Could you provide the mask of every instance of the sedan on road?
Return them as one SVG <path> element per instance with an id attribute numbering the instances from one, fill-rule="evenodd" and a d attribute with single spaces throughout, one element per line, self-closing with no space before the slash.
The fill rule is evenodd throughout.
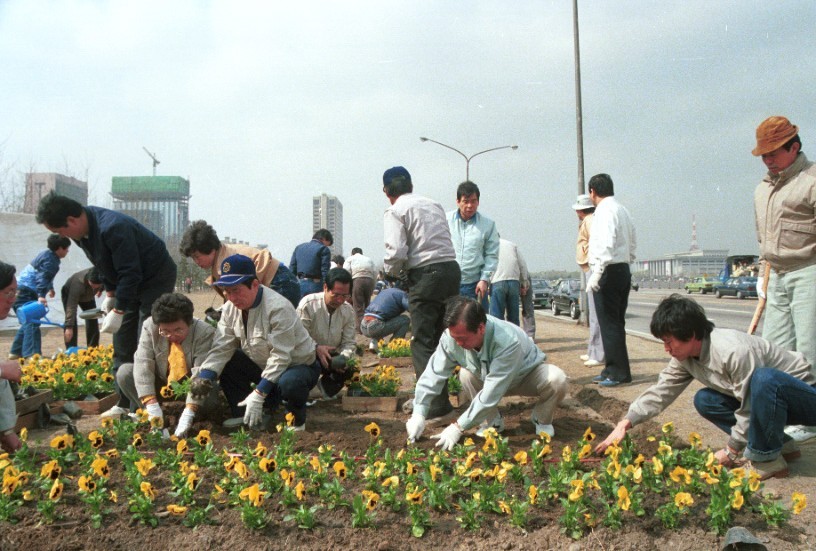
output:
<path id="1" fill-rule="evenodd" d="M 532 279 L 533 302 L 534 308 L 545 308 L 549 307 L 551 298 L 552 288 L 546 280 L 540 279 Z"/>
<path id="2" fill-rule="evenodd" d="M 562 312 L 569 312 L 571 319 L 579 319 L 580 315 L 580 281 L 576 279 L 565 279 L 558 282 L 554 288 L 551 297 L 551 307 L 553 314 L 557 316 Z"/>
<path id="3" fill-rule="evenodd" d="M 756 287 L 757 283 L 757 277 L 743 276 L 741 277 L 728 278 L 725 282 L 714 285 L 714 295 L 718 298 L 725 296 L 734 296 L 740 299 L 744 299 L 748 297 L 752 297 L 756 298 L 758 296 Z"/>
<path id="4" fill-rule="evenodd" d="M 717 282 L 714 278 L 698 277 L 690 281 L 685 286 L 686 293 L 698 292 L 702 294 L 705 294 L 713 291 L 714 286 Z"/>

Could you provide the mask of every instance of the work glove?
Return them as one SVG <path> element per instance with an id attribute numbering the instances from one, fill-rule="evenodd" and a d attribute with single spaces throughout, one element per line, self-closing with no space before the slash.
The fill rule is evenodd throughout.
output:
<path id="1" fill-rule="evenodd" d="M 108 313 L 114 310 L 116 301 L 115 296 L 106 296 L 101 305 L 100 310 L 106 313 Z"/>
<path id="2" fill-rule="evenodd" d="M 242 401 L 236 405 L 245 407 L 244 424 L 252 428 L 260 426 L 263 420 L 263 405 L 266 397 L 256 390 L 254 390 Z"/>
<path id="3" fill-rule="evenodd" d="M 174 435 L 179 438 L 183 438 L 186 437 L 188 432 L 192 426 L 195 416 L 195 412 L 189 408 L 185 408 L 179 418 L 179 421 L 176 429 Z"/>
<path id="4" fill-rule="evenodd" d="M 459 427 L 457 423 L 452 423 L 439 434 L 431 436 L 432 439 L 437 439 L 438 441 L 435 447 L 440 447 L 442 451 L 451 451 L 458 442 L 464 432 Z"/>
<path id="5" fill-rule="evenodd" d="M 108 333 L 113 334 L 117 332 L 120 328 L 122 324 L 123 318 L 123 314 L 113 310 L 105 315 L 101 328 L 101 333 Z"/>
<path id="6" fill-rule="evenodd" d="M 600 280 L 603 272 L 598 271 L 594 271 L 587 282 L 587 288 L 594 292 L 598 292 L 600 289 Z"/>
<path id="7" fill-rule="evenodd" d="M 145 405 L 145 410 L 147 411 L 149 418 L 157 417 L 163 419 L 163 412 L 161 407 L 158 402 L 153 402 L 155 403 L 150 403 Z"/>
<path id="8" fill-rule="evenodd" d="M 758 297 L 762 299 L 766 299 L 766 294 L 763 289 L 764 287 L 764 282 L 765 280 L 764 276 L 761 276 L 757 278 L 756 285 L 756 289 Z"/>
<path id="9" fill-rule="evenodd" d="M 417 441 L 424 431 L 425 425 L 425 417 L 415 413 L 409 419 L 406 423 L 406 428 L 408 436 L 408 442 L 413 443 Z"/>
<path id="10" fill-rule="evenodd" d="M 207 398 L 212 391 L 216 374 L 215 372 L 207 369 L 203 369 L 191 380 L 190 391 L 191 397 L 197 400 L 203 400 Z"/>

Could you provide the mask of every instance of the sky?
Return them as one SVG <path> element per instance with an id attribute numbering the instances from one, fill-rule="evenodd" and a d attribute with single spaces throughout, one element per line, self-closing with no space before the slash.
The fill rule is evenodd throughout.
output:
<path id="1" fill-rule="evenodd" d="M 502 236 L 518 244 L 532 270 L 573 269 L 577 219 L 571 207 L 579 190 L 572 2 L 568 0 L 271 2 L 227 1 L 0 1 L 0 113 L 0 161 L 19 181 L 27 171 L 60 172 L 89 181 L 90 203 L 109 207 L 111 177 L 152 175 L 152 163 L 143 146 L 160 159 L 156 174 L 190 178 L 190 220 L 205 219 L 223 236 L 268 245 L 274 256 L 288 263 L 294 246 L 311 238 L 311 197 L 323 193 L 338 196 L 344 207 L 344 254 L 357 245 L 378 262 L 384 256 L 382 214 L 389 204 L 382 192 L 382 172 L 398 164 L 411 172 L 415 191 L 454 210 L 456 185 L 465 179 L 465 160 L 455 152 L 419 139 L 422 135 L 470 154 L 494 147 L 519 145 L 474 157 L 469 176 L 481 189 L 480 212 L 494 220 Z M 765 171 L 761 160 L 751 155 L 757 124 L 770 115 L 783 115 L 799 126 L 805 153 L 816 138 L 815 34 L 816 6 L 811 0 L 763 1 L 675 1 L 595 0 L 579 2 L 579 19 L 585 180 L 604 171 L 614 179 L 616 199 L 629 209 L 636 226 L 639 260 L 690 250 L 694 216 L 699 248 L 757 253 L 752 194 Z"/>

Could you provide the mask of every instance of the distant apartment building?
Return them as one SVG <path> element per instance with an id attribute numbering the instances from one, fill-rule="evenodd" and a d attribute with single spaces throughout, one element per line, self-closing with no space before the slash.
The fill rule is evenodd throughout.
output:
<path id="1" fill-rule="evenodd" d="M 338 254 L 343 255 L 343 210 L 341 202 L 334 196 L 324 194 L 313 197 L 313 233 L 322 228 L 329 230 L 332 234 L 334 242 L 331 248 L 332 255 Z"/>
<path id="2" fill-rule="evenodd" d="M 166 242 L 171 255 L 176 256 L 179 242 L 189 223 L 189 210 L 190 184 L 188 180 L 175 176 L 145 176 L 141 177 L 113 177 L 111 193 L 114 209 L 133 217 Z"/>
<path id="3" fill-rule="evenodd" d="M 88 184 L 75 178 L 56 173 L 27 173 L 25 180 L 25 195 L 23 212 L 29 214 L 36 214 L 40 199 L 53 190 L 59 195 L 71 198 L 84 205 L 88 204 Z"/>

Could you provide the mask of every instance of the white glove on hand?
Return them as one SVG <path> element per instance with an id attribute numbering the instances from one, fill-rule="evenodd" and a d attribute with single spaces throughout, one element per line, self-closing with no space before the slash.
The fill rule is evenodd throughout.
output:
<path id="1" fill-rule="evenodd" d="M 761 276 L 757 278 L 756 285 L 756 289 L 758 297 L 762 299 L 766 299 L 766 293 L 763 291 L 765 278 L 763 277 L 765 276 Z"/>
<path id="2" fill-rule="evenodd" d="M 163 413 L 160 403 L 156 402 L 145 405 L 145 409 L 147 412 L 149 417 L 152 418 L 157 417 L 163 419 Z"/>
<path id="3" fill-rule="evenodd" d="M 179 419 L 178 425 L 174 433 L 175 436 L 179 438 L 185 438 L 188 432 L 192 426 L 195 416 L 195 412 L 189 408 L 185 408 L 182 413 Z"/>
<path id="4" fill-rule="evenodd" d="M 415 443 L 423 433 L 425 426 L 425 417 L 418 414 L 413 414 L 411 418 L 406 423 L 406 428 L 408 436 L 408 443 Z"/>
<path id="5" fill-rule="evenodd" d="M 123 314 L 113 311 L 112 311 L 105 315 L 100 332 L 114 334 L 120 329 L 123 319 Z"/>
<path id="6" fill-rule="evenodd" d="M 263 405 L 265 400 L 265 396 L 261 395 L 258 391 L 254 390 L 242 401 L 236 405 L 245 407 L 244 423 L 251 428 L 261 425 L 263 418 Z"/>
<path id="7" fill-rule="evenodd" d="M 455 445 L 456 445 L 463 434 L 463 432 L 456 423 L 452 423 L 439 434 L 431 436 L 432 439 L 438 439 L 436 446 L 441 448 L 442 451 L 451 451 Z"/>
<path id="8" fill-rule="evenodd" d="M 587 282 L 587 288 L 593 292 L 598 292 L 600 288 L 600 280 L 603 272 L 594 272 L 594 270 L 592 274 Z"/>
<path id="9" fill-rule="evenodd" d="M 115 307 L 115 303 L 116 301 L 115 296 L 106 296 L 101 305 L 100 310 L 106 313 L 111 312 Z"/>

